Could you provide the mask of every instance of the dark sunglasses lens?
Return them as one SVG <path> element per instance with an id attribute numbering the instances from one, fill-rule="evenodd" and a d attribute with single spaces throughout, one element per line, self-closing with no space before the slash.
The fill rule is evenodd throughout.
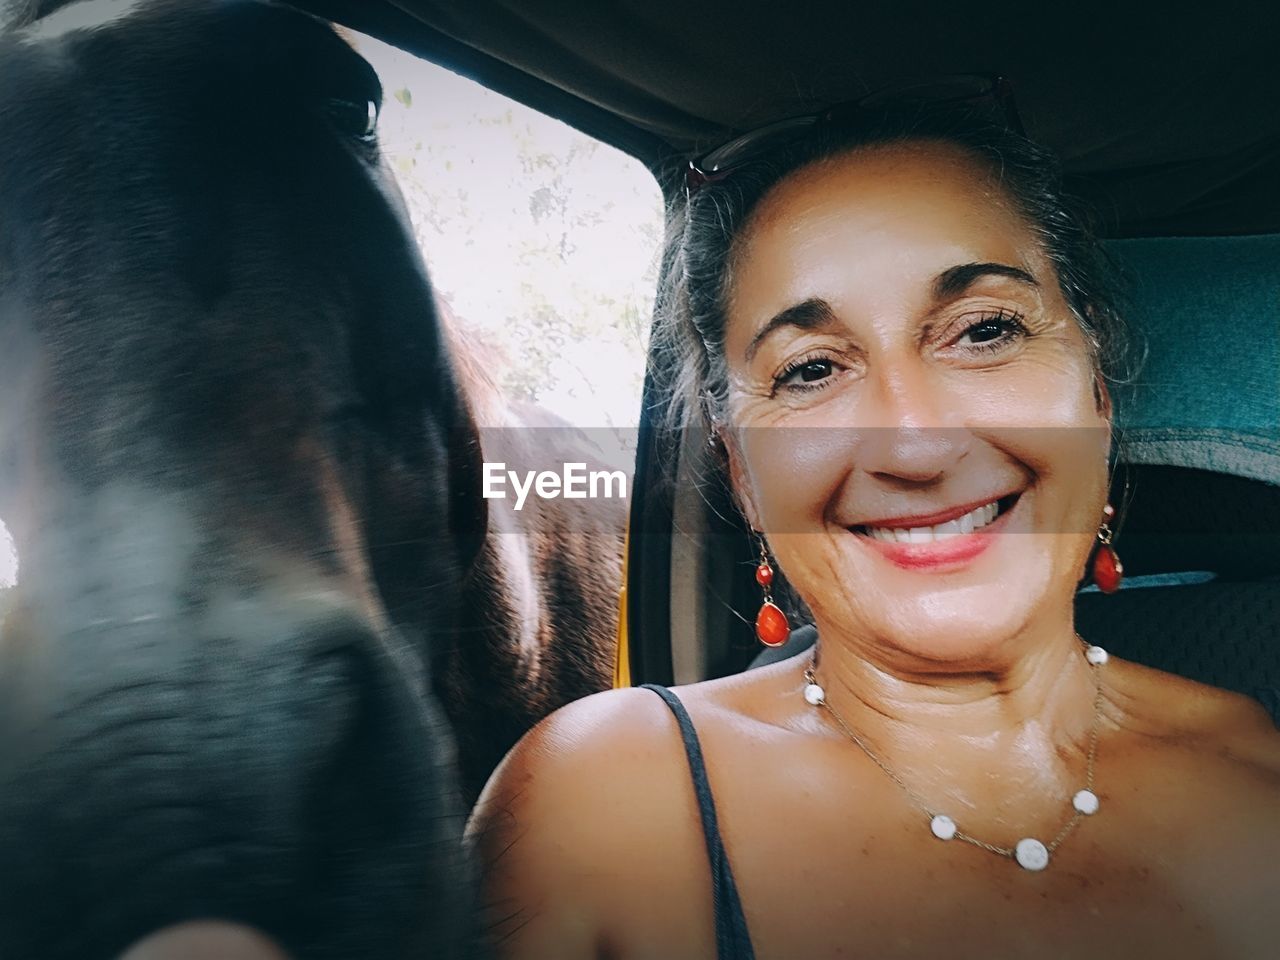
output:
<path id="1" fill-rule="evenodd" d="M 731 168 L 752 157 L 757 156 L 795 137 L 799 131 L 814 124 L 817 118 L 812 115 L 785 119 L 740 136 L 705 155 L 696 164 L 697 168 L 706 175 L 712 175 Z"/>

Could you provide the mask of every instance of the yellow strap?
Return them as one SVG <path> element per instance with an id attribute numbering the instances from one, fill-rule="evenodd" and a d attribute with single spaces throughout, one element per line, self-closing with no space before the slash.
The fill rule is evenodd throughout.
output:
<path id="1" fill-rule="evenodd" d="M 616 637 L 615 659 L 613 685 L 615 689 L 632 686 L 629 656 L 627 589 L 629 550 L 629 517 L 624 538 L 624 548 L 621 585 L 619 590 L 618 607 L 619 616 Z"/>

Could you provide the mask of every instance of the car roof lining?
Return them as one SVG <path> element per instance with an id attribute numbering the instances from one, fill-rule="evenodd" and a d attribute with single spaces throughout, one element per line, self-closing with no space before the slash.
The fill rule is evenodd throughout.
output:
<path id="1" fill-rule="evenodd" d="M 720 142 L 733 132 L 852 97 L 910 76 L 997 71 L 1009 77 L 1030 133 L 1062 154 L 1071 186 L 1098 207 L 1108 236 L 1227 235 L 1280 232 L 1280 72 L 1274 68 L 1273 39 L 1280 34 L 1280 7 L 1215 8 L 1211 17 L 1198 8 L 1127 9 L 1096 0 L 1084 0 L 1067 14 L 1008 0 L 993 0 L 978 11 L 960 4 L 852 6 L 845 0 L 814 0 L 797 16 L 774 4 L 681 3 L 671 0 L 601 4 L 547 0 L 463 3 L 458 0 L 295 0 L 301 6 L 444 64 L 640 157 L 656 171 L 677 157 Z"/>
<path id="2" fill-rule="evenodd" d="M 621 0 L 610 5 L 574 0 L 289 0 L 290 4 L 431 59 L 639 157 L 673 191 L 677 159 L 725 140 L 731 133 L 851 98 L 902 80 L 958 73 L 1001 73 L 1010 80 L 1028 133 L 1061 154 L 1069 187 L 1098 209 L 1100 231 L 1108 237 L 1243 235 L 1280 232 L 1280 73 L 1274 66 L 1274 38 L 1280 34 L 1280 6 L 1223 0 L 1211 10 L 1185 5 L 1158 9 L 1081 0 L 1069 11 L 1012 0 L 989 0 L 978 8 L 951 3 L 854 6 L 845 0 L 811 0 L 799 14 L 769 3 Z M 0 0 L 6 13 L 44 14 L 69 0 Z"/>

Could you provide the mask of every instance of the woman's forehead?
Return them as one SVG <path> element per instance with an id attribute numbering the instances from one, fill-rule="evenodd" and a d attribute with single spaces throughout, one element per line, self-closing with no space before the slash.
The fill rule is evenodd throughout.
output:
<path id="1" fill-rule="evenodd" d="M 1047 268 L 1031 227 L 983 164 L 962 148 L 943 143 L 919 142 L 861 149 L 810 164 L 770 189 L 744 226 L 735 251 L 735 278 L 731 299 L 744 306 L 750 302 L 840 293 L 854 287 L 870 295 L 903 296 L 913 287 L 930 284 L 939 273 L 959 264 L 974 262 L 1006 263 L 1038 276 Z"/>
<path id="2" fill-rule="evenodd" d="M 997 174 L 987 162 L 962 145 L 934 140 L 917 140 L 861 146 L 810 162 L 784 177 L 766 192 L 746 225 L 746 230 L 762 227 L 774 221 L 802 215 L 825 200 L 864 205 L 870 208 L 920 201 L 925 205 L 945 200 L 952 206 L 958 202 L 985 210 L 994 207 L 1011 216 L 1016 216 L 1013 200 L 999 184 Z"/>

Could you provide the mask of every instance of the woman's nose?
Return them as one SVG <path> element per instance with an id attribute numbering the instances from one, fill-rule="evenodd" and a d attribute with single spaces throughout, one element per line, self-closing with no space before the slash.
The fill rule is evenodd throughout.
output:
<path id="1" fill-rule="evenodd" d="M 863 471 L 914 482 L 927 482 L 949 471 L 965 456 L 972 442 L 972 434 L 966 426 L 962 402 L 948 388 L 944 378 L 918 358 L 883 364 L 873 373 L 872 408 L 868 409 L 858 461 Z"/>

